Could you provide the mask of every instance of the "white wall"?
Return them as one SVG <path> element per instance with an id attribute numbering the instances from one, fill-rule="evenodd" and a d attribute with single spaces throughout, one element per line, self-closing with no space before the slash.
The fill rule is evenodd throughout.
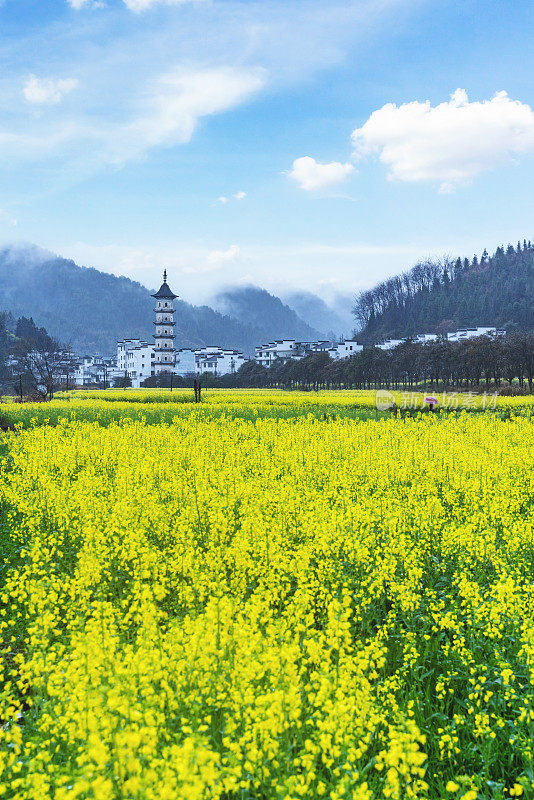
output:
<path id="1" fill-rule="evenodd" d="M 176 359 L 175 374 L 182 376 L 196 372 L 196 364 L 195 351 L 188 349 L 181 349 L 176 352 Z"/>
<path id="2" fill-rule="evenodd" d="M 348 340 L 338 344 L 335 348 L 337 352 L 337 358 L 346 358 L 351 356 L 363 350 L 363 345 L 359 344 L 354 340 Z"/>
<path id="3" fill-rule="evenodd" d="M 195 351 L 196 361 L 196 373 L 200 375 L 207 371 L 211 374 L 222 375 L 234 373 L 238 371 L 240 367 L 245 361 L 243 354 L 236 351 L 213 347 L 209 347 Z"/>

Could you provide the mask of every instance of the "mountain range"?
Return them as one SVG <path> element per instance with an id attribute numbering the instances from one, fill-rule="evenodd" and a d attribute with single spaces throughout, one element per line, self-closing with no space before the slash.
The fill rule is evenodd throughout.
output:
<path id="1" fill-rule="evenodd" d="M 15 317 L 32 317 L 38 326 L 44 326 L 51 336 L 79 353 L 99 353 L 105 355 L 114 353 L 118 339 L 138 337 L 150 341 L 153 334 L 153 300 L 149 289 L 135 281 L 76 264 L 33 245 L 6 247 L 0 251 L 0 310 L 9 312 Z M 176 300 L 176 347 L 196 347 L 215 345 L 240 349 L 247 355 L 253 355 L 255 345 L 277 338 L 293 338 L 303 340 L 325 338 L 327 334 L 327 306 L 318 298 L 314 298 L 320 308 L 324 305 L 326 310 L 317 325 L 310 324 L 312 303 L 309 297 L 305 320 L 289 305 L 265 290 L 255 287 L 234 287 L 221 292 L 216 299 L 217 310 L 206 305 L 195 306 L 181 300 Z"/>
<path id="2" fill-rule="evenodd" d="M 390 278 L 363 292 L 356 298 L 354 310 L 360 341 L 370 344 L 389 337 L 396 338 L 421 333 L 442 333 L 465 326 L 492 325 L 509 330 L 534 329 L 534 245 L 524 240 L 516 246 L 499 247 L 491 257 L 486 251 L 479 258 L 420 262 L 403 274 Z M 32 318 L 37 326 L 46 328 L 49 334 L 78 353 L 110 355 L 115 352 L 117 341 L 126 338 L 152 339 L 154 302 L 149 289 L 135 281 L 76 264 L 33 245 L 18 246 L 0 249 L 0 311 L 10 312 L 13 317 Z M 228 287 L 218 294 L 209 305 L 196 306 L 178 299 L 176 303 L 176 346 L 193 348 L 214 345 L 242 350 L 248 356 L 253 355 L 255 346 L 274 339 L 293 338 L 306 341 L 350 334 L 353 326 L 350 315 L 351 297 L 340 295 L 334 308 L 311 292 L 294 292 L 280 298 L 256 286 Z"/>

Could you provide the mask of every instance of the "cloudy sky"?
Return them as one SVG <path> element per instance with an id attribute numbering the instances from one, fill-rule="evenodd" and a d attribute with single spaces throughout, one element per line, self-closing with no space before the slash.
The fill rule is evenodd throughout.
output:
<path id="1" fill-rule="evenodd" d="M 429 255 L 470 254 L 524 237 L 532 238 L 534 166 L 533 4 L 526 0 L 106 0 L 3 0 L 0 5 L 0 242 L 32 242 L 87 264 L 156 286 L 162 266 L 167 266 L 175 292 L 194 301 L 206 299 L 221 285 L 252 282 L 276 291 L 305 287 L 327 298 L 367 286 Z"/>

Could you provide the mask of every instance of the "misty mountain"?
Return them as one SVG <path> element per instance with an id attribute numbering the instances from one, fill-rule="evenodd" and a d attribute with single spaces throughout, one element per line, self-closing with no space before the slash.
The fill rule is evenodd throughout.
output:
<path id="1" fill-rule="evenodd" d="M 11 313 L 15 317 L 32 317 L 38 326 L 44 326 L 51 336 L 72 347 L 75 352 L 108 354 L 115 353 L 117 340 L 135 337 L 151 340 L 153 334 L 154 302 L 148 289 L 137 282 L 76 264 L 32 245 L 3 248 L 0 252 L 0 309 Z M 267 338 L 290 337 L 308 339 L 319 335 L 278 299 L 259 290 L 263 304 L 237 298 L 240 291 L 227 293 L 228 312 L 222 313 L 207 306 L 195 306 L 180 300 L 176 300 L 176 347 L 199 347 L 209 345 L 237 348 L 252 356 L 255 346 Z M 179 293 L 180 287 L 171 279 L 171 287 Z"/>
<path id="2" fill-rule="evenodd" d="M 337 303 L 341 313 L 329 306 L 318 296 L 310 292 L 295 292 L 283 297 L 288 306 L 295 310 L 301 319 L 319 329 L 328 338 L 344 336 L 349 336 L 354 326 L 350 311 L 351 307 L 351 296 L 340 296 Z"/>
<path id="3" fill-rule="evenodd" d="M 215 301 L 216 307 L 223 313 L 262 332 L 261 341 L 267 340 L 289 338 L 306 341 L 322 338 L 323 334 L 317 328 L 304 321 L 293 309 L 286 305 L 277 297 L 258 287 L 249 286 L 243 288 L 239 287 L 231 288 L 218 294 Z"/>

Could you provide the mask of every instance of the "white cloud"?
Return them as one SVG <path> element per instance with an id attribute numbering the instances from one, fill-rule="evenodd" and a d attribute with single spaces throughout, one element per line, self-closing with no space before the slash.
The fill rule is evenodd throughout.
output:
<path id="1" fill-rule="evenodd" d="M 112 120 L 106 120 L 96 115 L 65 116 L 61 119 L 48 120 L 40 128 L 36 123 L 30 135 L 23 129 L 16 131 L 0 130 L 1 155 L 3 159 L 19 158 L 26 161 L 61 155 L 65 158 L 65 166 L 72 165 L 72 173 L 88 175 L 105 164 L 119 166 L 143 156 L 153 147 L 168 147 L 189 142 L 201 118 L 229 110 L 239 105 L 264 85 L 264 70 L 240 70 L 228 67 L 215 68 L 184 71 L 179 69 L 159 76 L 130 102 L 130 108 L 121 109 Z M 54 81 L 40 80 L 32 76 L 25 88 L 26 100 L 35 103 L 58 103 L 62 93 L 71 90 L 78 84 L 73 80 Z"/>
<path id="2" fill-rule="evenodd" d="M 3 107 L 10 110 L 0 126 L 0 163 L 40 161 L 57 193 L 60 184 L 71 186 L 97 172 L 106 164 L 120 165 L 129 160 L 143 157 L 150 148 L 188 141 L 188 136 L 164 131 L 164 141 L 154 143 L 157 131 L 150 131 L 146 118 L 153 118 L 157 129 L 161 109 L 155 108 L 159 77 L 179 62 L 193 72 L 198 64 L 219 71 L 219 65 L 235 64 L 234 72 L 254 78 L 261 86 L 268 81 L 271 92 L 307 80 L 319 70 L 343 61 L 347 50 L 367 35 L 383 17 L 389 18 L 389 8 L 402 7 L 407 0 L 361 0 L 349 4 L 344 0 L 332 0 L 326 7 L 323 0 L 286 0 L 234 2 L 197 1 L 203 13 L 146 13 L 142 16 L 129 11 L 122 1 L 69 0 L 73 11 L 68 21 L 51 20 L 47 27 L 36 29 L 23 40 L 10 42 L 5 54 L 12 67 L 3 77 Z M 55 115 L 34 115 L 29 129 L 26 102 L 21 105 L 18 90 L 19 63 L 48 63 L 53 52 L 54 75 L 69 76 L 73 62 L 84 91 L 71 94 L 68 101 L 58 104 Z M 192 3 L 166 8 L 180 12 L 196 8 Z M 98 4 L 107 6 L 109 13 L 89 14 Z M 34 183 L 42 183 L 42 174 L 35 173 Z M 194 126 L 203 118 L 201 113 L 194 117 Z M 261 64 L 265 68 L 262 72 L 252 67 Z M 10 86 L 17 88 L 9 97 Z M 140 139 L 135 141 L 138 126 Z"/>
<path id="3" fill-rule="evenodd" d="M 205 264 L 207 269 L 211 270 L 218 269 L 227 264 L 236 262 L 240 258 L 241 254 L 240 247 L 237 245 L 232 245 L 226 250 L 215 250 L 208 254 Z"/>
<path id="4" fill-rule="evenodd" d="M 182 5 L 189 2 L 206 2 L 206 0 L 123 0 L 124 5 L 133 12 L 140 13 L 149 9 L 157 5 Z M 74 10 L 79 10 L 85 7 L 102 7 L 106 4 L 100 0 L 67 0 L 67 2 Z"/>
<path id="5" fill-rule="evenodd" d="M 264 85 L 264 78 L 259 70 L 240 71 L 236 69 L 223 67 L 186 72 L 179 70 L 161 76 L 157 81 L 150 96 L 146 99 L 146 110 L 132 122 L 110 127 L 106 134 L 106 148 L 111 162 L 120 163 L 137 156 L 154 146 L 166 146 L 189 142 L 201 118 L 228 110 L 240 104 Z"/>
<path id="6" fill-rule="evenodd" d="M 86 6 L 90 8 L 100 8 L 105 7 L 105 2 L 102 0 L 67 0 L 67 2 L 74 10 L 79 10 Z"/>
<path id="7" fill-rule="evenodd" d="M 227 204 L 230 200 L 232 198 L 238 200 L 244 199 L 247 195 L 247 193 L 243 191 L 239 191 L 231 195 L 231 198 L 226 196 L 222 196 L 218 197 L 217 202 L 223 205 Z"/>
<path id="8" fill-rule="evenodd" d="M 332 162 L 324 164 L 319 163 L 312 157 L 307 156 L 295 159 L 292 166 L 292 170 L 288 173 L 291 178 L 297 182 L 302 189 L 309 191 L 323 189 L 337 184 L 343 181 L 353 172 L 354 168 L 352 164 L 348 163 Z"/>
<path id="9" fill-rule="evenodd" d="M 182 5 L 188 2 L 201 2 L 206 0 L 123 0 L 124 4 L 131 10 L 137 13 L 143 12 L 156 5 Z"/>
<path id="10" fill-rule="evenodd" d="M 241 255 L 240 247 L 237 245 L 231 245 L 227 250 L 215 250 L 209 253 L 205 259 L 201 262 L 196 264 L 189 264 L 183 267 L 183 273 L 188 274 L 197 274 L 214 272 L 226 266 L 236 263 L 240 259 Z"/>
<path id="11" fill-rule="evenodd" d="M 468 183 L 478 174 L 510 160 L 517 155 L 534 152 L 534 112 L 528 105 L 511 99 L 505 91 L 498 92 L 491 100 L 469 102 L 466 90 L 458 89 L 451 95 L 451 99 L 434 107 L 428 102 L 410 102 L 399 106 L 389 103 L 373 113 L 362 127 L 353 131 L 352 136 L 356 158 L 377 153 L 381 162 L 389 166 L 389 178 L 408 182 L 427 181 L 439 182 L 441 192 L 449 191 L 457 185 Z"/>
<path id="12" fill-rule="evenodd" d="M 23 91 L 25 99 L 29 102 L 35 104 L 55 104 L 59 103 L 63 95 L 77 88 L 79 84 L 78 80 L 72 78 L 55 80 L 48 78 L 39 78 L 31 73 L 25 84 Z"/>

